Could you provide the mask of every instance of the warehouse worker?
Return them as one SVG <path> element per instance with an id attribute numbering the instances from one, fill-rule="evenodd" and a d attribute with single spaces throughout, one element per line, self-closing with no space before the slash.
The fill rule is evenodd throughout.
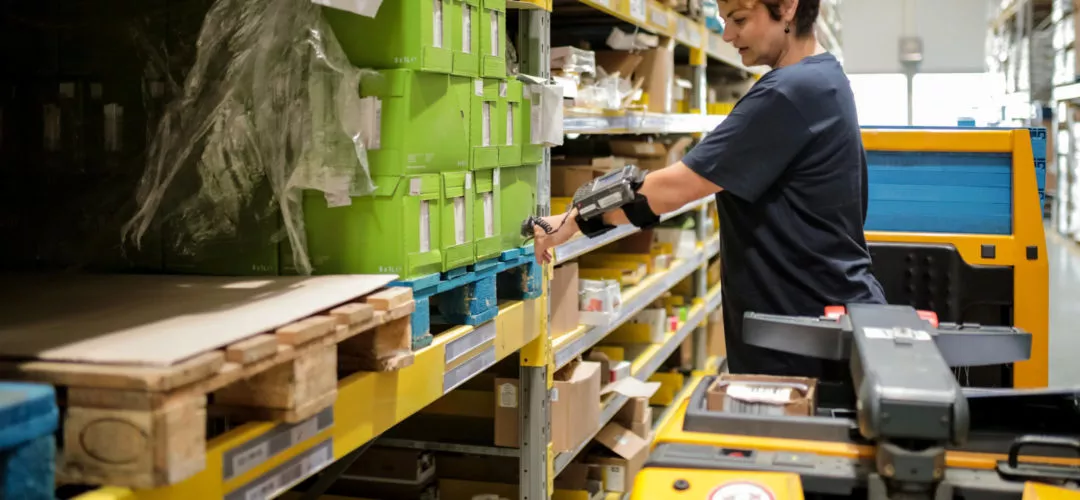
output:
<path id="1" fill-rule="evenodd" d="M 849 303 L 885 303 L 882 287 L 871 272 L 871 260 L 863 230 L 867 207 L 867 166 L 852 90 L 840 63 L 817 43 L 813 31 L 821 0 L 720 0 L 720 12 L 726 23 L 723 39 L 736 47 L 746 66 L 766 65 L 772 67 L 737 104 L 730 115 L 680 162 L 647 174 L 633 203 L 586 221 L 575 213 L 554 215 L 543 219 L 554 231 L 552 235 L 535 226 L 537 256 L 543 263 L 551 260 L 547 250 L 570 239 L 577 231 L 596 235 L 613 225 L 632 223 L 642 228 L 658 222 L 656 215 L 676 210 L 687 203 L 715 193 L 720 217 L 723 308 L 729 370 L 733 373 L 841 377 L 846 370 L 840 364 L 749 346 L 742 342 L 743 312 L 819 316 L 825 306 Z"/>

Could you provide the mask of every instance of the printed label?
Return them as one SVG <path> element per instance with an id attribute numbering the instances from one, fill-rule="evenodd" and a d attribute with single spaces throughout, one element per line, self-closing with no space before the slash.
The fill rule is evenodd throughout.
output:
<path id="1" fill-rule="evenodd" d="M 491 103 L 486 101 L 482 105 L 482 146 L 485 147 L 491 146 Z"/>
<path id="2" fill-rule="evenodd" d="M 463 7 L 463 12 L 462 27 L 463 31 L 462 42 L 462 52 L 468 54 L 472 54 L 472 34 L 471 30 L 472 16 L 472 9 L 471 5 L 465 4 Z"/>
<path id="3" fill-rule="evenodd" d="M 429 200 L 421 200 L 420 204 L 419 225 L 419 253 L 431 252 L 430 231 L 430 227 Z"/>
<path id="4" fill-rule="evenodd" d="M 558 388 L 552 388 L 551 391 L 551 401 L 556 403 L 559 399 L 559 393 Z"/>
<path id="5" fill-rule="evenodd" d="M 864 333 L 868 338 L 875 339 L 883 339 L 887 340 L 894 339 L 908 339 L 916 341 L 930 341 L 932 338 L 928 332 L 921 330 L 915 330 L 907 328 L 869 328 L 863 328 Z"/>
<path id="6" fill-rule="evenodd" d="M 472 188 L 472 184 L 473 180 L 472 172 L 467 172 L 465 175 L 465 183 L 464 185 L 466 190 L 468 190 Z"/>
<path id="7" fill-rule="evenodd" d="M 475 79 L 474 82 L 474 92 L 476 96 L 480 97 L 484 97 L 484 82 L 480 79 Z"/>
<path id="8" fill-rule="evenodd" d="M 507 97 L 508 90 L 508 86 L 507 82 L 504 81 L 499 83 L 499 95 L 502 99 L 503 98 Z"/>
<path id="9" fill-rule="evenodd" d="M 764 403 L 778 405 L 783 405 L 791 402 L 791 397 L 793 389 L 788 387 L 773 387 L 757 386 L 745 384 L 730 384 L 727 391 L 727 395 L 732 398 L 751 403 Z"/>
<path id="10" fill-rule="evenodd" d="M 505 383 L 500 385 L 499 390 L 499 406 L 503 408 L 518 408 L 518 402 L 517 389 L 515 385 L 511 383 Z"/>
<path id="11" fill-rule="evenodd" d="M 500 13 L 496 11 L 492 11 L 490 17 L 490 21 L 491 51 L 490 55 L 497 58 L 500 54 L 499 45 L 500 45 L 499 20 Z"/>
<path id="12" fill-rule="evenodd" d="M 269 432 L 226 451 L 222 458 L 222 476 L 225 481 L 235 478 L 296 445 L 333 426 L 333 409 L 329 408 L 300 423 L 288 425 L 281 425 Z"/>
<path id="13" fill-rule="evenodd" d="M 360 107 L 362 143 L 367 150 L 377 150 L 381 148 L 381 100 L 375 97 L 366 97 L 361 99 Z"/>
<path id="14" fill-rule="evenodd" d="M 499 186 L 500 184 L 500 173 L 501 169 L 497 168 L 493 170 L 493 185 L 495 186 Z"/>
<path id="15" fill-rule="evenodd" d="M 333 448 L 331 440 L 326 440 L 308 451 L 292 459 L 226 496 L 224 500 L 267 500 L 275 497 L 321 470 L 333 462 Z"/>
<path id="16" fill-rule="evenodd" d="M 514 124 L 515 108 L 515 104 L 509 103 L 507 110 L 506 133 L 506 145 L 510 146 L 514 145 Z"/>
<path id="17" fill-rule="evenodd" d="M 493 194 L 492 192 L 483 193 L 482 202 L 483 206 L 484 228 L 484 237 L 487 238 L 494 236 L 494 223 Z"/>
<path id="18" fill-rule="evenodd" d="M 442 0 L 433 0 L 433 43 L 436 48 L 444 48 L 443 14 L 443 5 Z"/>
<path id="19" fill-rule="evenodd" d="M 422 178 L 411 178 L 410 181 L 409 194 L 412 196 L 417 196 L 421 194 L 422 190 Z"/>
<path id="20" fill-rule="evenodd" d="M 647 13 L 646 10 L 646 0 L 630 0 L 630 14 L 633 18 L 644 21 L 646 18 Z"/>
<path id="21" fill-rule="evenodd" d="M 464 197 L 457 197 L 453 199 L 453 203 L 455 226 L 455 245 L 461 245 L 466 242 L 465 213 Z"/>
<path id="22" fill-rule="evenodd" d="M 620 492 L 625 491 L 625 468 L 621 466 L 608 466 L 605 471 L 604 478 L 605 485 L 609 491 L 613 491 Z"/>

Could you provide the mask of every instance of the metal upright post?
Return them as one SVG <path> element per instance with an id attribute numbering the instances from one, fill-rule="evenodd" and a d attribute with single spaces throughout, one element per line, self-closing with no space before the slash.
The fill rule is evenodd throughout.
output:
<path id="1" fill-rule="evenodd" d="M 704 370 L 707 363 L 707 328 L 700 324 L 693 330 L 693 370 Z M 708 292 L 707 273 L 708 261 L 704 261 L 695 273 L 694 285 L 695 293 L 695 302 L 704 303 Z M 705 242 L 708 235 L 705 230 L 706 226 L 705 222 L 708 216 L 708 203 L 696 210 L 696 226 L 697 238 L 699 242 Z"/>
<path id="2" fill-rule="evenodd" d="M 548 328 L 550 312 L 546 289 L 543 295 L 544 312 L 541 316 L 542 320 L 540 336 L 521 350 L 520 355 L 519 427 L 520 431 L 519 480 L 519 499 L 524 500 L 545 500 L 551 497 L 553 481 L 549 410 L 550 392 L 553 378 L 550 368 L 553 364 Z M 520 10 L 518 46 L 521 57 L 521 73 L 549 80 L 550 76 L 550 13 L 543 10 Z M 542 162 L 537 169 L 537 214 L 550 215 L 550 150 L 545 148 Z M 543 286 L 547 287 L 549 280 L 545 278 Z"/>

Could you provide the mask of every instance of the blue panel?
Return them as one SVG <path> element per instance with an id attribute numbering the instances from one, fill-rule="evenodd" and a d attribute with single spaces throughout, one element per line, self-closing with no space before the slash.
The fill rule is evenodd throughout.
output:
<path id="1" fill-rule="evenodd" d="M 867 155 L 869 175 L 869 210 L 866 229 L 874 231 L 913 232 L 935 232 L 987 234 L 1011 234 L 1012 200 L 1011 154 L 1003 154 L 895 152 L 869 151 Z"/>

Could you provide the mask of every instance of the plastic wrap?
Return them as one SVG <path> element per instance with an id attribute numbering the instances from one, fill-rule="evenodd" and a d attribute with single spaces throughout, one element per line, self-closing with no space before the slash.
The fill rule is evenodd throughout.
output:
<path id="1" fill-rule="evenodd" d="M 237 236 L 247 228 L 239 221 L 274 227 L 275 242 L 288 238 L 296 271 L 304 275 L 311 272 L 304 233 L 301 194 L 304 189 L 323 191 L 332 204 L 349 204 L 349 196 L 362 196 L 374 192 L 365 147 L 366 140 L 358 88 L 362 70 L 352 68 L 321 13 L 321 7 L 302 0 L 216 0 L 205 16 L 195 46 L 194 63 L 176 97 L 168 104 L 148 152 L 147 164 L 137 191 L 138 212 L 123 227 L 123 237 L 138 244 L 159 219 L 167 224 L 172 234 L 164 244 L 175 246 L 171 251 L 194 252 L 205 242 Z"/>

